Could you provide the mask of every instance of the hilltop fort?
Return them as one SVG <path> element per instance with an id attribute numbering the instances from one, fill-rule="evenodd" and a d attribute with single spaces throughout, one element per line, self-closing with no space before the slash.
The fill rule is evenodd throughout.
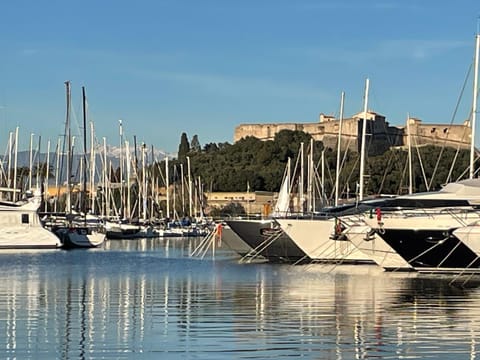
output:
<path id="1" fill-rule="evenodd" d="M 361 135 L 364 117 L 366 120 L 368 152 L 372 155 L 381 154 L 392 147 L 407 146 L 408 142 L 408 134 L 410 130 L 412 146 L 434 145 L 458 148 L 468 148 L 470 144 L 471 131 L 468 120 L 461 125 L 427 124 L 416 118 L 409 118 L 407 126 L 390 126 L 385 117 L 375 112 L 368 111 L 365 117 L 363 112 L 354 115 L 350 118 L 342 119 L 341 140 L 341 148 L 359 152 L 361 145 Z M 249 136 L 253 136 L 262 140 L 273 140 L 275 134 L 284 129 L 302 131 L 311 135 L 315 140 L 322 141 L 327 148 L 336 149 L 339 134 L 340 120 L 330 115 L 326 115 L 322 113 L 319 117 L 319 121 L 314 123 L 280 123 L 258 124 L 241 124 L 235 128 L 234 142 Z"/>

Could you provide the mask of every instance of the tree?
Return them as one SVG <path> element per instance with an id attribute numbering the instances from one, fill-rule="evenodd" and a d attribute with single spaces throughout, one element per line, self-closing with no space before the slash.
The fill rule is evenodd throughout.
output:
<path id="1" fill-rule="evenodd" d="M 180 163 L 185 163 L 187 154 L 190 152 L 190 145 L 188 140 L 187 135 L 184 131 L 181 135 L 181 138 L 179 146 L 177 158 Z"/>
<path id="2" fill-rule="evenodd" d="M 201 147 L 200 143 L 198 139 L 198 135 L 194 135 L 191 142 L 190 147 L 191 147 L 191 151 L 195 152 L 199 152 L 201 151 Z"/>

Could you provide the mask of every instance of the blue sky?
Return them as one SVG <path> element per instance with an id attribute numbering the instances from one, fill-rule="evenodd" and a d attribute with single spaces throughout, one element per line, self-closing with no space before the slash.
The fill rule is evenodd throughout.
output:
<path id="1" fill-rule="evenodd" d="M 391 125 L 404 124 L 407 114 L 432 123 L 450 123 L 473 57 L 475 35 L 480 8 L 478 0 L 447 1 L 443 0 L 262 0 L 131 0 L 37 1 L 2 1 L 0 30 L 0 153 L 6 148 L 9 132 L 20 126 L 20 147 L 27 148 L 31 132 L 55 143 L 63 131 L 65 116 L 65 96 L 64 81 L 71 80 L 74 117 L 81 122 L 81 87 L 86 86 L 89 108 L 89 119 L 94 121 L 98 140 L 105 136 L 110 144 L 118 145 L 118 120 L 123 119 L 125 136 L 133 142 L 133 134 L 141 142 L 169 152 L 177 152 L 181 133 L 186 132 L 190 140 L 196 133 L 202 145 L 212 142 L 233 142 L 234 127 L 241 123 L 291 122 L 316 122 L 320 112 L 338 115 L 341 90 L 346 92 L 345 117 L 361 111 L 365 78 L 370 77 L 369 108 L 386 116 Z M 460 123 L 469 116 L 472 93 L 471 76 L 454 122 Z"/>

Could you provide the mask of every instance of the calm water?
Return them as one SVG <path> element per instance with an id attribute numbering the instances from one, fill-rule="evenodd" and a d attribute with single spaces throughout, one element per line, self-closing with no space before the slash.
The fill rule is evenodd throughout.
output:
<path id="1" fill-rule="evenodd" d="M 168 239 L 146 240 L 108 241 L 103 249 L 87 250 L 0 253 L 0 358 L 35 359 L 145 358 L 152 359 L 377 359 L 420 358 L 443 359 L 480 359 L 480 281 L 471 278 L 465 286 L 458 280 L 451 286 L 452 277 L 418 275 L 383 272 L 374 266 L 336 266 L 317 265 L 299 266 L 260 264 L 237 264 L 228 252 L 218 253 L 215 260 L 187 257 L 195 244 L 190 240 Z"/>

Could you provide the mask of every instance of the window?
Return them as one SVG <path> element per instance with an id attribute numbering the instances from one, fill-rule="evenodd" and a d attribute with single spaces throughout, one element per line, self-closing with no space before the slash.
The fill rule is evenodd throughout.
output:
<path id="1" fill-rule="evenodd" d="M 29 215 L 27 214 L 22 214 L 21 217 L 22 224 L 28 224 L 29 222 Z"/>

